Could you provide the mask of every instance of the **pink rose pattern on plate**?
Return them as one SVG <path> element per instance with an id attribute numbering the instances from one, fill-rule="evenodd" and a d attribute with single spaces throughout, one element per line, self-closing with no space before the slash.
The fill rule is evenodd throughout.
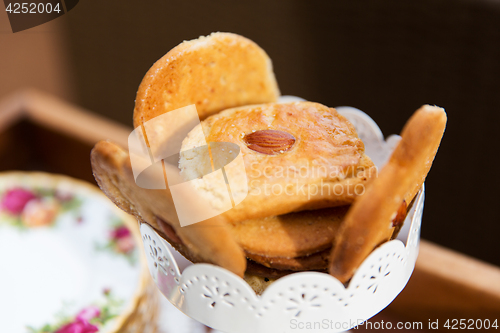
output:
<path id="1" fill-rule="evenodd" d="M 113 223 L 112 228 L 109 233 L 109 240 L 106 244 L 102 245 L 97 245 L 97 250 L 103 250 L 112 251 L 115 253 L 125 256 L 130 263 L 133 264 L 135 263 L 137 259 L 135 250 L 135 243 L 132 235 L 129 229 L 125 226 L 121 220 L 116 219 Z"/>
<path id="2" fill-rule="evenodd" d="M 17 215 L 21 214 L 24 208 L 29 201 L 37 199 L 35 193 L 29 190 L 21 188 L 13 188 L 13 189 L 6 191 L 1 201 L 0 207 L 5 211 L 13 215 Z"/>
<path id="3" fill-rule="evenodd" d="M 63 212 L 70 211 L 75 214 L 79 215 L 79 208 L 82 201 L 71 194 L 47 189 L 30 189 L 19 187 L 14 187 L 4 192 L 0 197 L 0 212 L 4 214 L 7 220 L 11 220 L 14 225 L 21 227 L 40 227 L 53 225 L 58 215 Z"/>
<path id="4" fill-rule="evenodd" d="M 14 187 L 0 194 L 0 212 L 3 216 L 2 220 L 9 222 L 16 227 L 25 228 L 44 227 L 53 226 L 59 214 L 68 211 L 75 215 L 75 219 L 78 224 L 83 222 L 80 212 L 82 200 L 70 193 L 57 191 L 50 189 L 29 189 L 22 187 Z M 119 314 L 118 310 L 123 304 L 123 300 L 117 300 L 112 294 L 110 289 L 106 288 L 103 292 L 105 302 L 99 306 L 93 305 L 84 308 L 73 317 L 67 316 L 53 324 L 47 324 L 38 329 L 27 327 L 30 333 L 92 333 L 96 332 L 111 319 Z M 136 260 L 135 244 L 130 230 L 126 228 L 121 220 L 115 218 L 111 224 L 112 229 L 109 233 L 109 243 L 98 248 L 110 249 L 116 253 L 126 256 L 127 260 L 133 264 Z"/>
<path id="5" fill-rule="evenodd" d="M 117 310 L 123 303 L 123 301 L 115 299 L 112 295 L 109 288 L 107 288 L 102 292 L 105 299 L 104 303 L 99 306 L 97 305 L 92 305 L 83 309 L 73 317 L 68 316 L 65 318 L 54 324 L 47 324 L 38 329 L 31 327 L 27 327 L 31 333 L 92 333 L 97 332 L 111 319 L 119 315 Z"/>
<path id="6" fill-rule="evenodd" d="M 55 333 L 91 333 L 98 332 L 99 330 L 97 326 L 91 324 L 87 321 L 76 318 L 76 320 L 75 321 L 65 325 L 56 331 Z"/>

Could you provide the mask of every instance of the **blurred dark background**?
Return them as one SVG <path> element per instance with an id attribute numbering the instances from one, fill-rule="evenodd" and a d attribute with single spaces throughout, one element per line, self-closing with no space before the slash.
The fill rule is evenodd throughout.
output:
<path id="1" fill-rule="evenodd" d="M 31 48 L 27 57 L 36 64 L 44 46 L 38 48 L 28 41 L 36 37 L 55 38 L 53 70 L 34 83 L 35 71 L 8 68 L 10 75 L 31 77 L 31 84 L 107 117 L 131 126 L 135 94 L 142 77 L 153 63 L 181 41 L 218 31 L 226 31 L 241 34 L 257 42 L 271 57 L 282 94 L 298 96 L 330 106 L 354 106 L 368 113 L 380 126 L 385 135 L 398 133 L 411 114 L 422 104 L 434 104 L 444 107 L 448 114 L 448 126 L 440 149 L 426 184 L 427 191 L 422 234 L 424 238 L 500 266 L 500 224 L 494 208 L 499 200 L 499 178 L 496 174 L 498 147 L 497 124 L 500 119 L 500 0 L 345 1 L 121 1 L 88 1 L 81 1 L 71 12 L 44 26 L 16 34 L 16 39 L 25 38 L 24 47 Z M 2 74 L 0 85 L 0 97 L 27 82 L 6 83 L 7 75 Z M 1 37 L 2 47 L 16 45 L 12 35 L 3 30 Z M 4 49 L 1 53 L 14 59 L 13 50 Z M 47 70 L 46 60 L 39 66 L 39 70 Z M 52 84 L 54 74 L 62 79 Z"/>

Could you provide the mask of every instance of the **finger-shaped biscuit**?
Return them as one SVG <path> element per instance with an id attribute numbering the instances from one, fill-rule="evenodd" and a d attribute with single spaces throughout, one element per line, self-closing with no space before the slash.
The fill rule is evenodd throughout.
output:
<path id="1" fill-rule="evenodd" d="M 392 232 L 392 219 L 403 201 L 410 202 L 415 194 L 422 185 L 431 166 L 446 126 L 446 114 L 442 108 L 426 105 L 415 112 L 403 129 L 401 134 L 402 138 L 388 162 L 381 170 L 378 177 L 372 180 L 367 186 L 366 192 L 355 202 L 349 211 L 340 230 L 336 243 L 333 248 L 330 260 L 330 273 L 342 282 L 346 282 L 374 248 L 382 242 L 387 240 Z"/>
<path id="2" fill-rule="evenodd" d="M 176 214 L 174 204 L 169 190 L 158 190 L 144 189 L 136 185 L 131 167 L 128 153 L 113 143 L 101 141 L 94 148 L 91 153 L 91 160 L 93 172 L 98 184 L 103 191 L 117 206 L 136 217 L 139 221 L 148 223 L 161 233 L 164 228 L 160 227 L 157 219 L 168 221 L 168 225 L 172 227 L 184 246 L 189 250 L 192 257 L 202 261 L 216 264 L 225 268 L 242 277 L 246 267 L 246 260 L 242 250 L 233 239 L 222 216 L 217 216 L 190 226 L 181 227 Z"/>
<path id="3" fill-rule="evenodd" d="M 134 127 L 137 127 L 151 119 L 165 113 L 194 103 L 202 120 L 212 114 L 231 107 L 254 104 L 276 102 L 279 95 L 279 91 L 272 68 L 271 60 L 267 55 L 258 45 L 246 38 L 232 33 L 214 33 L 208 36 L 181 43 L 156 62 L 146 74 L 138 89 L 134 113 Z"/>

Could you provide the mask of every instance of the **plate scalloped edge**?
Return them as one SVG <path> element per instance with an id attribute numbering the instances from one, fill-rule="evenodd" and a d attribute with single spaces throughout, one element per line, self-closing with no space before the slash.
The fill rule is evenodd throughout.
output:
<path id="1" fill-rule="evenodd" d="M 20 188 L 30 191 L 34 191 L 38 188 L 46 190 L 47 189 L 60 190 L 72 197 L 78 197 L 86 208 L 90 202 L 93 209 L 97 205 L 102 209 L 105 214 L 96 219 L 91 219 L 83 221 L 76 221 L 77 217 L 70 214 L 65 214 L 61 222 L 58 218 L 43 227 L 28 228 L 17 233 L 24 236 L 30 234 L 26 231 L 32 231 L 46 236 L 56 229 L 61 235 L 67 235 L 71 225 L 66 222 L 74 222 L 74 228 L 80 229 L 89 224 L 94 225 L 106 221 L 104 228 L 111 227 L 111 221 L 112 217 L 117 219 L 129 229 L 137 249 L 133 251 L 137 256 L 138 261 L 134 263 L 133 267 L 122 258 L 120 262 L 129 269 L 127 277 L 138 282 L 127 287 L 127 294 L 120 294 L 125 302 L 120 308 L 120 313 L 99 329 L 108 332 L 127 331 L 130 325 L 137 324 L 144 328 L 152 319 L 156 319 L 156 309 L 158 302 L 155 294 L 156 290 L 147 271 L 147 261 L 142 254 L 143 250 L 140 246 L 140 234 L 137 222 L 133 217 L 117 208 L 96 186 L 84 181 L 64 175 L 35 171 L 5 171 L 0 173 L 0 187 L 5 189 L 11 187 Z M 89 251 L 103 253 L 103 256 L 110 256 L 109 263 L 116 263 L 116 259 L 111 257 L 116 255 L 97 249 L 96 239 L 91 239 L 84 250 Z M 81 238 L 88 238 L 95 235 L 96 229 L 92 227 L 91 229 L 86 228 Z M 136 308 L 140 302 L 147 303 L 146 315 L 141 314 L 145 309 L 143 304 L 141 311 Z M 99 241 L 104 242 L 108 240 L 106 234 L 99 234 Z M 44 324 L 50 323 L 58 318 L 44 318 Z M 95 306 L 92 304 L 81 304 L 81 299 L 74 306 Z M 47 258 L 44 262 L 46 267 L 54 267 Z M 91 290 L 95 291 L 97 285 L 93 284 Z M 65 222 L 62 230 L 58 224 Z M 89 287 L 86 282 L 85 286 L 87 294 Z M 84 211 L 90 213 L 90 207 Z M 128 279 L 121 284 L 132 281 Z M 66 244 L 63 239 L 60 244 Z M 102 286 L 97 289 L 101 292 Z M 13 229 L 13 225 L 7 227 Z M 75 258 L 69 258 L 70 262 Z M 78 261 L 74 262 L 78 267 Z M 71 285 L 77 282 L 71 281 Z M 65 259 L 70 255 L 66 254 Z M 66 266 L 65 270 L 70 270 Z"/>

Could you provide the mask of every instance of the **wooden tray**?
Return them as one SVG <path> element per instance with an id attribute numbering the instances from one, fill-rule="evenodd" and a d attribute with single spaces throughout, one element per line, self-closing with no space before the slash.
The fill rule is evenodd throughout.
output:
<path id="1" fill-rule="evenodd" d="M 131 129 L 72 105 L 68 104 L 48 95 L 32 90 L 25 90 L 14 94 L 0 101 L 0 170 L 35 170 L 66 174 L 73 177 L 82 179 L 95 183 L 90 166 L 90 151 L 97 141 L 109 139 L 127 148 L 127 139 Z"/>
<path id="2" fill-rule="evenodd" d="M 37 91 L 25 90 L 7 97 L 0 101 L 0 170 L 38 170 L 66 174 L 70 176 L 94 182 L 89 161 L 90 150 L 98 140 L 110 140 L 127 148 L 127 139 L 132 129 L 101 117 L 81 108 L 66 103 Z M 500 268 L 422 240 L 419 255 L 414 272 L 407 286 L 389 307 L 370 321 L 421 321 L 425 330 L 429 321 L 438 319 L 441 326 L 448 319 L 500 319 Z"/>

